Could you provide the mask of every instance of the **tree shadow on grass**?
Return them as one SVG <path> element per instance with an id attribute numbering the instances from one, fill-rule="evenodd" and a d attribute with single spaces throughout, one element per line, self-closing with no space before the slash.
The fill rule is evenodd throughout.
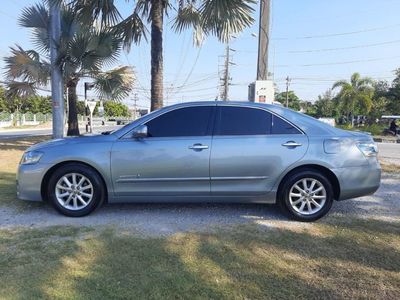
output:
<path id="1" fill-rule="evenodd" d="M 51 139 L 51 136 L 38 136 L 34 137 L 26 137 L 18 138 L 0 139 L 0 151 L 24 151 L 29 147 L 35 144 Z"/>
<path id="2" fill-rule="evenodd" d="M 400 223 L 396 223 L 381 221 L 356 219 L 351 222 L 339 218 L 335 222 L 322 224 L 322 235 L 312 234 L 312 230 L 296 231 L 283 229 L 263 231 L 258 227 L 250 226 L 203 239 L 199 248 L 198 257 L 207 257 L 220 267 L 232 280 L 236 285 L 244 287 L 255 284 L 256 290 L 263 293 L 248 294 L 244 293 L 245 298 L 320 299 L 357 298 L 363 297 L 377 299 L 399 299 L 400 293 Z M 248 268 L 242 268 L 238 266 L 248 266 Z"/>
<path id="3" fill-rule="evenodd" d="M 0 274 L 0 289 L 15 298 L 136 299 L 237 299 L 241 298 L 262 299 L 371 298 L 398 298 L 400 263 L 398 225 L 382 221 L 370 222 L 359 220 L 349 223 L 339 219 L 335 224 L 321 223 L 319 235 L 307 231 L 298 232 L 287 229 L 272 229 L 254 225 L 241 225 L 236 228 L 212 233 L 183 233 L 164 238 L 140 238 L 128 230 L 108 229 L 91 230 L 83 228 L 65 227 L 37 230 L 23 230 L 17 234 L 10 234 L 0 240 L 0 246 L 4 254 L 0 259 L 1 270 L 8 270 Z M 383 234 L 381 228 L 389 228 Z"/>

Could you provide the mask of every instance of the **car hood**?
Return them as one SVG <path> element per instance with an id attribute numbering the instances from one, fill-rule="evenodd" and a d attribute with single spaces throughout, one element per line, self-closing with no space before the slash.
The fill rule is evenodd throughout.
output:
<path id="1" fill-rule="evenodd" d="M 115 139 L 115 137 L 111 135 L 94 135 L 92 136 L 88 136 L 70 137 L 59 139 L 54 139 L 33 145 L 26 150 L 27 151 L 43 150 L 44 149 L 51 148 L 67 144 L 74 144 L 87 143 L 96 142 L 111 141 Z"/>

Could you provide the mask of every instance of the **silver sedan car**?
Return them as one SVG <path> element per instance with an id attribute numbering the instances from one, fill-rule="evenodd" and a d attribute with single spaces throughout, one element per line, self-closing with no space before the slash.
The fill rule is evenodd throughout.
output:
<path id="1" fill-rule="evenodd" d="M 331 207 L 334 200 L 343 200 L 375 193 L 380 184 L 381 170 L 377 158 L 377 148 L 370 135 L 335 128 L 308 116 L 279 106 L 244 102 L 197 102 L 169 106 L 147 115 L 118 130 L 100 135 L 53 140 L 32 146 L 24 154 L 20 163 L 17 178 L 17 194 L 21 200 L 48 201 L 62 214 L 77 217 L 89 214 L 103 203 L 132 202 L 178 202 L 277 203 L 292 218 L 304 221 L 313 221 L 325 215 Z"/>

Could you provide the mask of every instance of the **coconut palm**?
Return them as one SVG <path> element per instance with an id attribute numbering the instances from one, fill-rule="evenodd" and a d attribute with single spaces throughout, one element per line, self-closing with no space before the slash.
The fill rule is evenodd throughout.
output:
<path id="1" fill-rule="evenodd" d="M 339 106 L 344 114 L 350 119 L 357 114 L 361 114 L 365 115 L 370 112 L 372 105 L 373 91 L 373 82 L 370 78 L 366 77 L 362 78 L 359 73 L 354 73 L 351 77 L 350 82 L 343 80 L 338 81 L 333 84 L 333 89 L 340 89 L 336 97 Z"/>
<path id="2" fill-rule="evenodd" d="M 254 22 L 252 15 L 254 11 L 251 5 L 257 0 L 178 0 L 174 1 L 166 0 L 130 0 L 133 4 L 132 13 L 123 20 L 113 0 L 92 1 L 88 0 L 71 0 L 67 2 L 74 6 L 76 12 L 84 19 L 100 20 L 103 26 L 114 25 L 116 29 L 123 37 L 125 48 L 129 50 L 132 43 L 139 43 L 142 37 L 146 37 L 146 22 L 151 28 L 151 111 L 163 106 L 163 40 L 164 16 L 173 17 L 172 28 L 178 33 L 190 28 L 193 29 L 195 42 L 198 46 L 206 35 L 214 35 L 222 42 L 227 42 L 231 36 L 242 31 Z"/>
<path id="3" fill-rule="evenodd" d="M 101 99 L 120 100 L 128 95 L 133 83 L 133 72 L 130 67 L 122 66 L 106 71 L 102 68 L 114 64 L 122 47 L 123 40 L 114 30 L 106 27 L 95 26 L 93 22 L 84 22 L 78 18 L 72 8 L 67 6 L 61 6 L 61 39 L 58 44 L 59 56 L 57 61 L 62 70 L 64 85 L 67 89 L 69 108 L 67 135 L 79 135 L 79 130 L 77 116 L 77 84 L 83 77 L 93 81 L 95 89 Z M 35 93 L 39 89 L 47 86 L 50 78 L 49 49 L 49 11 L 45 5 L 40 4 L 24 8 L 18 22 L 22 27 L 30 28 L 32 32 L 32 40 L 36 50 L 25 50 L 19 46 L 11 47 L 11 56 L 5 58 L 6 74 L 9 81 L 8 86 L 10 93 L 22 97 Z"/>

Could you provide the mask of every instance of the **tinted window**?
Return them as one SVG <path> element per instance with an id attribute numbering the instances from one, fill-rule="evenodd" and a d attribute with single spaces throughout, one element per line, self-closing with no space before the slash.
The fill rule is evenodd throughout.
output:
<path id="1" fill-rule="evenodd" d="M 146 123 L 149 137 L 167 137 L 190 136 L 203 136 L 207 135 L 208 131 L 209 122 L 213 108 L 209 106 L 201 106 L 197 107 L 191 107 L 178 109 L 164 114 Z"/>
<path id="2" fill-rule="evenodd" d="M 269 134 L 270 130 L 271 118 L 271 114 L 263 110 L 257 109 L 248 108 L 240 107 L 219 107 L 217 115 L 217 125 L 215 133 L 217 135 L 262 135 Z"/>
<path id="3" fill-rule="evenodd" d="M 272 115 L 271 134 L 300 134 L 299 130 L 287 122 L 280 118 L 276 116 Z"/>

